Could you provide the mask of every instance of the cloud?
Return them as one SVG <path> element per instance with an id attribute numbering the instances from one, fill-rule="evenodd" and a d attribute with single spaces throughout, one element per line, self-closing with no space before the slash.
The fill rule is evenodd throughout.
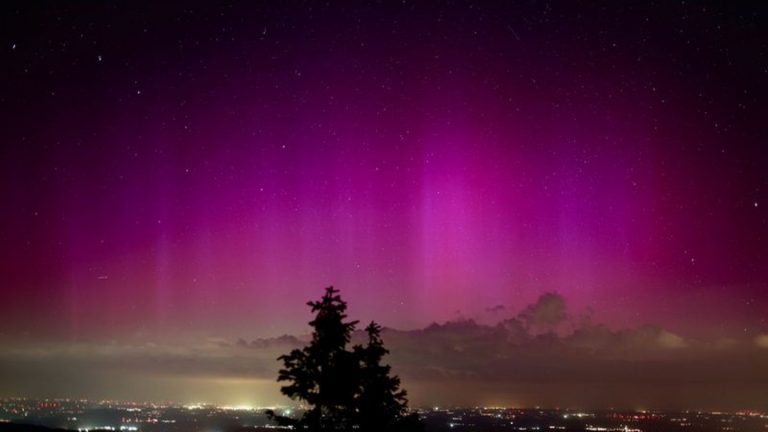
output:
<path id="1" fill-rule="evenodd" d="M 302 346 L 306 341 L 291 335 L 284 335 L 274 338 L 262 338 L 253 340 L 249 342 L 241 338 L 237 340 L 236 345 L 240 347 L 256 349 L 281 348 L 292 349 Z"/>
<path id="2" fill-rule="evenodd" d="M 757 336 L 756 336 L 754 340 L 755 345 L 760 348 L 768 349 L 768 334 L 761 334 Z"/>
<path id="3" fill-rule="evenodd" d="M 659 333 L 658 338 L 659 345 L 665 348 L 673 349 L 677 349 L 686 347 L 687 343 L 685 339 L 678 335 L 662 329 Z"/>
<path id="4" fill-rule="evenodd" d="M 751 339 L 690 338 L 653 324 L 627 329 L 613 329 L 589 319 L 569 318 L 566 301 L 557 293 L 547 293 L 517 314 L 500 307 L 494 311 L 509 315 L 489 324 L 467 319 L 438 323 L 414 330 L 383 329 L 383 338 L 391 354 L 387 360 L 401 377 L 415 404 L 498 404 L 532 406 L 537 405 L 582 407 L 768 409 L 768 369 L 768 333 Z M 58 396 L 107 397 L 119 388 L 122 393 L 111 397 L 191 399 L 234 404 L 252 390 L 252 401 L 271 403 L 282 400 L 277 382 L 278 356 L 306 343 L 307 335 L 285 335 L 273 338 L 228 340 L 213 338 L 171 344 L 153 343 L 96 343 L 13 346 L 0 349 L 0 381 L 5 395 Z M 352 343 L 364 343 L 363 332 L 355 332 Z M 173 396 L 173 391 L 189 392 Z"/>
<path id="5" fill-rule="evenodd" d="M 528 325 L 530 328 L 548 330 L 563 322 L 566 318 L 566 303 L 564 299 L 560 294 L 553 292 L 549 292 L 540 296 L 536 303 L 530 305 L 519 314 L 519 319 Z"/>

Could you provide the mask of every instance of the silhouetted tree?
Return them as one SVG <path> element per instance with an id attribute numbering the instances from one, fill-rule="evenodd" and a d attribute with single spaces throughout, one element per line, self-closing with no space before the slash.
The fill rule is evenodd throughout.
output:
<path id="1" fill-rule="evenodd" d="M 396 376 L 390 376 L 390 366 L 382 364 L 382 359 L 388 352 L 383 345 L 380 326 L 372 322 L 366 329 L 368 341 L 366 346 L 355 346 L 351 351 L 346 349 L 358 321 L 348 321 L 346 313 L 347 305 L 341 298 L 338 290 L 328 287 L 320 301 L 308 303 L 316 317 L 309 323 L 313 330 L 311 343 L 301 349 L 296 349 L 277 359 L 283 362 L 283 367 L 279 372 L 278 382 L 288 382 L 281 388 L 281 392 L 292 399 L 302 401 L 309 406 L 301 418 L 295 419 L 279 416 L 272 411 L 266 413 L 279 424 L 314 432 L 337 431 L 383 432 L 388 431 L 413 431 L 422 430 L 421 423 L 416 415 L 407 415 L 406 392 L 400 388 L 400 379 Z"/>
<path id="2" fill-rule="evenodd" d="M 360 378 L 361 389 L 357 401 L 357 405 L 359 418 L 358 423 L 361 430 L 368 432 L 376 432 L 414 430 L 413 426 L 419 424 L 412 418 L 407 418 L 407 406 L 406 391 L 401 389 L 399 376 L 390 376 L 391 366 L 382 363 L 382 358 L 390 352 L 384 347 L 381 335 L 381 328 L 376 322 L 372 322 L 365 329 L 368 337 L 367 346 L 356 346 L 355 351 L 361 363 Z"/>
<path id="3" fill-rule="evenodd" d="M 301 350 L 297 349 L 286 355 L 279 357 L 285 366 L 279 372 L 278 382 L 286 381 L 290 383 L 281 388 L 281 392 L 292 399 L 304 401 L 310 407 L 299 420 L 292 420 L 270 414 L 278 423 L 286 425 L 292 424 L 301 428 L 307 428 L 312 431 L 351 430 L 355 419 L 354 401 L 359 391 L 359 363 L 354 353 L 345 349 L 358 321 L 346 321 L 346 303 L 340 297 L 337 290 L 329 286 L 320 301 L 308 302 L 316 317 L 309 323 L 313 330 L 311 342 Z"/>

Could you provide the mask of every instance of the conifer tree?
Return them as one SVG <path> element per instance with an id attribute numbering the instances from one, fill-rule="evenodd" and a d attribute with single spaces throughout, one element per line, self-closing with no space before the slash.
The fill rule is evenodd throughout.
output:
<path id="1" fill-rule="evenodd" d="M 421 422 L 416 415 L 407 415 L 407 405 L 406 392 L 400 388 L 400 379 L 396 376 L 390 376 L 390 366 L 382 363 L 383 357 L 388 353 L 381 338 L 381 327 L 373 322 L 366 328 L 367 342 L 365 346 L 358 345 L 349 350 L 347 348 L 358 321 L 348 321 L 346 313 L 347 305 L 341 298 L 338 290 L 328 286 L 321 300 L 308 303 L 316 317 L 309 324 L 313 328 L 312 339 L 307 346 L 277 358 L 284 363 L 278 377 L 278 382 L 288 382 L 280 388 L 283 394 L 308 406 L 301 418 L 295 419 L 279 416 L 272 411 L 266 413 L 279 424 L 311 432 L 342 431 L 377 432 L 401 431 L 405 432 L 422 430 Z"/>
<path id="2" fill-rule="evenodd" d="M 358 321 L 347 321 L 346 304 L 339 295 L 339 291 L 329 286 L 320 301 L 308 303 L 316 317 L 309 323 L 313 330 L 311 343 L 301 349 L 296 349 L 286 355 L 279 357 L 284 366 L 279 372 L 278 382 L 286 381 L 290 383 L 281 388 L 281 392 L 292 399 L 302 401 L 310 407 L 298 421 L 270 415 L 281 424 L 292 425 L 312 431 L 351 430 L 355 419 L 354 401 L 359 389 L 359 364 L 354 353 L 345 349 Z"/>
<path id="3" fill-rule="evenodd" d="M 371 432 L 378 432 L 399 430 L 398 424 L 403 418 L 407 411 L 407 405 L 406 392 L 400 388 L 400 379 L 396 376 L 390 376 L 391 366 L 382 363 L 382 358 L 390 352 L 384 346 L 381 337 L 381 328 L 376 322 L 371 322 L 365 329 L 368 339 L 366 346 L 356 346 L 356 352 L 361 364 L 360 378 L 361 390 L 357 400 L 360 430 Z"/>

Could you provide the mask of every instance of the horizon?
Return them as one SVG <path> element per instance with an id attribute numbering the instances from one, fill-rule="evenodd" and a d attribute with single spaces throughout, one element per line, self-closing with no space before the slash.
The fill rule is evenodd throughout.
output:
<path id="1" fill-rule="evenodd" d="M 683 411 L 602 409 L 596 410 L 558 408 L 484 407 L 412 407 L 406 411 L 419 416 L 428 426 L 428 430 L 493 430 L 506 429 L 519 431 L 548 429 L 605 432 L 641 432 L 649 428 L 653 430 L 723 430 L 752 431 L 765 426 L 768 415 L 754 411 L 733 412 L 690 410 Z M 33 431 L 52 430 L 39 428 L 68 426 L 79 431 L 112 430 L 163 430 L 167 427 L 176 430 L 219 428 L 226 430 L 269 430 L 277 427 L 268 421 L 269 412 L 278 411 L 283 415 L 295 418 L 302 415 L 304 408 L 288 406 L 278 407 L 227 406 L 221 407 L 210 404 L 181 405 L 172 403 L 124 402 L 118 401 L 52 400 L 0 399 L 0 427 L 9 421 L 8 414 L 23 414 L 24 420 L 16 423 L 11 416 L 10 423 L 18 430 L 26 430 L 23 425 L 38 425 Z M 67 414 L 66 420 L 59 417 L 63 412 Z M 157 428 L 158 423 L 165 425 Z"/>
<path id="2" fill-rule="evenodd" d="M 459 317 L 443 322 L 406 330 L 384 327 L 382 337 L 391 354 L 385 359 L 408 385 L 410 403 L 419 407 L 444 406 L 559 406 L 579 409 L 672 410 L 743 411 L 764 410 L 759 382 L 765 372 L 760 362 L 768 346 L 766 335 L 733 337 L 698 338 L 674 333 L 655 324 L 613 329 L 578 311 L 572 311 L 558 293 L 544 293 L 536 302 L 516 311 L 494 308 L 480 315 Z M 55 394 L 47 384 L 25 396 L 33 398 L 52 397 L 69 398 L 74 387 L 83 398 L 97 390 L 98 399 L 115 399 L 117 395 L 139 395 L 146 391 L 136 385 L 170 387 L 164 400 L 176 400 L 190 405 L 204 400 L 195 394 L 215 394 L 205 401 L 222 406 L 273 405 L 282 398 L 276 390 L 277 357 L 310 341 L 309 328 L 302 333 L 250 339 L 195 336 L 173 340 L 138 338 L 126 340 L 43 341 L 15 342 L 0 359 L 5 361 L 3 396 L 20 396 L 7 391 L 15 387 L 22 388 L 42 376 L 59 380 Z M 748 394 L 758 396 L 745 403 L 743 397 L 728 400 L 720 395 L 682 393 L 693 379 L 709 385 L 731 385 L 759 380 Z M 360 323 L 352 334 L 351 345 L 361 345 L 365 336 Z M 552 381 L 557 389 L 532 390 L 531 383 Z M 528 368 L 523 375 L 493 369 L 499 366 Z M 650 369 L 638 378 L 638 371 L 621 365 L 629 361 Z M 469 396 L 455 396 L 449 389 L 458 381 Z M 94 386 L 89 383 L 100 380 L 116 384 Z M 617 397 L 618 393 L 631 393 L 631 399 Z M 481 359 L 502 357 L 501 363 Z M 665 396 L 674 387 L 676 394 Z M 116 399 L 143 399 L 123 396 Z M 474 366 L 461 365 L 469 360 Z M 453 376 L 444 375 L 443 368 Z"/>
<path id="3" fill-rule="evenodd" d="M 724 415 L 757 416 L 768 416 L 768 413 L 757 410 L 744 409 L 740 410 L 723 410 L 689 409 L 671 410 L 647 408 L 629 408 L 613 407 L 595 408 L 546 406 L 462 405 L 448 405 L 444 406 L 426 405 L 408 407 L 409 411 L 440 411 L 463 410 L 482 410 L 495 411 L 499 410 L 522 411 L 547 411 L 562 412 L 586 415 L 608 412 L 627 413 L 683 413 L 688 412 L 701 414 Z M 202 401 L 198 401 L 193 403 L 168 400 L 135 400 L 93 399 L 68 397 L 54 398 L 6 397 L 0 397 L 0 404 L 7 401 L 48 402 L 59 403 L 63 402 L 76 403 L 86 403 L 92 406 L 111 406 L 118 407 L 145 406 L 161 408 L 183 408 L 191 411 L 198 410 L 215 409 L 225 411 L 260 411 L 274 409 L 302 410 L 307 409 L 300 404 L 242 405 L 224 405 Z"/>

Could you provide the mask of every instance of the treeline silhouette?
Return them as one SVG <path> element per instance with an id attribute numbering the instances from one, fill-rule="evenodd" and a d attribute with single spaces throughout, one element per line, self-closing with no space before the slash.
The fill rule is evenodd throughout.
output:
<path id="1" fill-rule="evenodd" d="M 347 304 L 341 298 L 338 290 L 331 286 L 327 288 L 321 300 L 307 302 L 315 316 L 309 324 L 313 329 L 311 341 L 301 349 L 296 349 L 277 359 L 283 362 L 283 367 L 279 372 L 278 381 L 287 383 L 280 388 L 282 393 L 294 400 L 300 401 L 308 407 L 300 418 L 291 418 L 278 415 L 273 411 L 267 411 L 268 416 L 280 425 L 313 432 L 338 431 L 382 432 L 398 431 L 407 432 L 423 430 L 423 425 L 416 414 L 409 414 L 406 391 L 402 389 L 399 377 L 391 375 L 391 367 L 381 361 L 389 352 L 384 346 L 381 336 L 381 327 L 373 321 L 365 328 L 368 343 L 347 348 L 359 321 L 349 321 L 346 314 Z"/>

